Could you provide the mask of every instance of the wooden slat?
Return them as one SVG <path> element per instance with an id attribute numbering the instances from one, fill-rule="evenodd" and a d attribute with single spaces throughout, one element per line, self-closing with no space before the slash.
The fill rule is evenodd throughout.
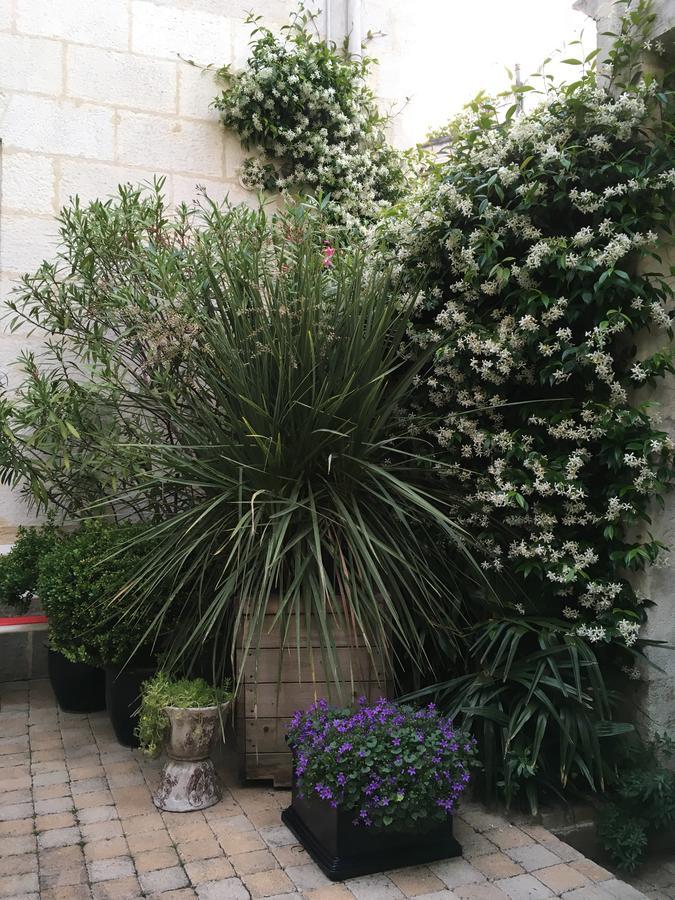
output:
<path id="1" fill-rule="evenodd" d="M 384 686 L 373 682 L 354 682 L 353 684 L 343 685 L 341 695 L 336 694 L 337 688 L 330 683 L 304 684 L 271 684 L 246 687 L 244 691 L 244 718 L 271 718 L 292 716 L 296 710 L 309 708 L 319 697 L 340 705 L 349 705 L 362 696 L 374 699 L 384 694 Z"/>
<path id="2" fill-rule="evenodd" d="M 252 636 L 251 648 L 278 648 L 281 644 L 282 633 L 286 634 L 285 644 L 292 649 L 298 646 L 305 647 L 310 646 L 321 647 L 321 634 L 317 623 L 313 620 L 311 632 L 311 640 L 307 639 L 304 618 L 300 617 L 300 638 L 298 642 L 297 625 L 297 617 L 291 616 L 286 632 L 286 622 L 283 627 L 280 622 L 274 623 L 274 616 L 266 616 L 263 622 Z M 337 622 L 330 631 L 332 644 L 337 647 L 357 647 L 366 646 L 365 640 L 360 636 L 338 627 Z M 242 626 L 242 634 L 239 641 L 239 647 L 244 647 L 247 641 L 249 624 L 246 618 Z"/>
<path id="3" fill-rule="evenodd" d="M 294 684 L 320 682 L 326 682 L 324 660 L 320 649 L 307 648 L 298 653 L 296 648 L 287 648 L 281 651 L 277 647 L 248 651 L 245 669 L 245 684 L 283 683 Z M 338 648 L 335 654 L 336 662 L 341 679 L 345 681 L 384 681 L 385 666 L 378 653 L 373 660 L 367 650 L 355 650 L 351 647 Z"/>
<path id="4" fill-rule="evenodd" d="M 247 780 L 272 780 L 275 787 L 290 787 L 292 783 L 292 760 L 289 752 L 279 753 L 270 752 L 257 754 L 248 752 L 242 760 L 242 773 Z"/>
<path id="5" fill-rule="evenodd" d="M 291 719 L 290 717 L 280 718 L 250 718 L 246 720 L 245 729 L 245 753 L 252 754 L 264 752 L 287 753 L 288 749 L 285 738 Z"/>

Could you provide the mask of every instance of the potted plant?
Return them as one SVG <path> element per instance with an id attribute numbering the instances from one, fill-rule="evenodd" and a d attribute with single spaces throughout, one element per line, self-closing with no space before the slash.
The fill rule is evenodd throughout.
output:
<path id="1" fill-rule="evenodd" d="M 156 806 L 165 811 L 186 812 L 208 808 L 221 798 L 221 787 L 210 754 L 217 727 L 221 723 L 232 699 L 228 684 L 213 688 L 203 678 L 187 679 L 172 679 L 165 671 L 160 671 L 143 685 L 138 730 L 141 748 L 149 755 L 156 757 L 164 748 L 169 758 L 163 768 L 159 785 L 153 797 Z"/>
<path id="2" fill-rule="evenodd" d="M 401 355 L 415 298 L 400 294 L 394 274 L 384 265 L 373 265 L 363 248 L 346 246 L 307 205 L 270 222 L 263 211 L 239 210 L 212 211 L 208 229 L 195 237 L 203 279 L 193 279 L 184 285 L 199 321 L 182 360 L 183 391 L 174 398 L 138 380 L 136 401 L 171 423 L 172 441 L 144 444 L 151 484 L 191 498 L 152 528 L 156 540 L 128 587 L 138 613 L 154 628 L 163 626 L 152 595 L 159 579 L 180 607 L 168 644 L 167 669 L 199 655 L 206 640 L 218 638 L 217 667 L 235 658 L 239 730 L 245 777 L 276 778 L 293 767 L 283 736 L 294 710 L 322 696 L 339 703 L 351 701 L 351 685 L 359 694 L 381 695 L 396 658 L 404 654 L 426 669 L 438 648 L 445 660 L 458 646 L 458 621 L 462 595 L 485 581 L 470 552 L 471 537 L 457 523 L 457 498 L 453 496 L 448 470 L 424 438 L 433 419 L 413 405 L 419 371 L 442 349 L 433 344 L 418 354 Z M 358 647 L 369 665 L 354 665 Z"/>
<path id="3" fill-rule="evenodd" d="M 53 690 L 61 707 L 67 711 L 90 712 L 108 707 L 115 734 L 123 745 L 135 746 L 135 713 L 140 703 L 140 686 L 154 671 L 151 648 L 144 644 L 145 622 L 129 614 L 127 601 L 116 601 L 116 593 L 139 563 L 142 553 L 148 550 L 142 539 L 144 525 L 110 525 L 95 521 L 84 522 L 78 530 L 63 536 L 40 561 L 36 588 L 49 619 L 48 671 Z M 131 549 L 126 545 L 133 536 L 140 541 Z"/>
<path id="4" fill-rule="evenodd" d="M 281 816 L 329 879 L 337 880 L 459 855 L 462 849 L 452 835 L 452 814 L 469 781 L 469 768 L 474 763 L 475 741 L 456 729 L 450 719 L 441 715 L 433 704 L 423 708 L 395 704 L 382 699 L 370 706 L 363 700 L 356 709 L 337 709 L 320 700 L 305 712 L 295 713 L 287 738 L 294 758 L 294 782 L 291 804 Z"/>
<path id="5" fill-rule="evenodd" d="M 0 609 L 10 609 L 20 614 L 27 612 L 33 600 L 37 599 L 36 590 L 40 560 L 62 539 L 62 533 L 51 521 L 44 525 L 38 526 L 19 526 L 15 540 L 9 552 L 0 556 Z"/>

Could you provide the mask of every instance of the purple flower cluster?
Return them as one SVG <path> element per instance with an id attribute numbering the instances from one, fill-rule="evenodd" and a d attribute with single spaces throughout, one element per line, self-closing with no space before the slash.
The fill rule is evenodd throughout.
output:
<path id="1" fill-rule="evenodd" d="M 355 824 L 409 830 L 431 827 L 452 812 L 469 781 L 469 769 L 475 758 L 475 741 L 454 728 L 452 720 L 441 715 L 433 704 L 420 708 L 394 704 L 382 698 L 370 706 L 363 697 L 355 709 L 337 709 L 320 699 L 309 710 L 296 712 L 286 738 L 294 754 L 296 778 L 301 795 L 319 797 L 334 807 L 353 811 Z"/>

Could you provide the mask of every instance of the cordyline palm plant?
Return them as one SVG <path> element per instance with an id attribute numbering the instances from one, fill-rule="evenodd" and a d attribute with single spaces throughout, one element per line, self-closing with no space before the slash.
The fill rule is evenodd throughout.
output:
<path id="1" fill-rule="evenodd" d="M 399 296 L 390 271 L 369 268 L 361 252 L 326 246 L 323 232 L 306 213 L 272 224 L 242 210 L 232 210 L 228 224 L 203 238 L 201 270 L 209 277 L 191 286 L 193 306 L 203 311 L 194 344 L 189 382 L 169 405 L 167 391 L 140 393 L 133 401 L 172 423 L 173 442 L 146 447 L 155 479 L 170 491 L 190 492 L 197 501 L 154 527 L 158 546 L 126 590 L 134 594 L 138 612 L 148 606 L 149 634 L 161 628 L 164 614 L 178 615 L 168 664 L 190 665 L 208 644 L 213 647 L 215 673 L 227 665 L 245 616 L 248 625 L 246 650 L 257 646 L 267 614 L 274 610 L 286 646 L 300 646 L 305 628 L 318 635 L 329 680 L 342 681 L 332 638 L 334 628 L 344 629 L 392 659 L 399 653 L 423 668 L 436 633 L 446 642 L 454 634 L 463 596 L 481 579 L 464 532 L 452 520 L 453 498 L 428 445 L 419 436 L 430 424 L 418 413 L 402 413 L 425 357 L 400 362 L 412 300 Z M 150 614 L 149 597 L 163 584 L 166 607 Z"/>

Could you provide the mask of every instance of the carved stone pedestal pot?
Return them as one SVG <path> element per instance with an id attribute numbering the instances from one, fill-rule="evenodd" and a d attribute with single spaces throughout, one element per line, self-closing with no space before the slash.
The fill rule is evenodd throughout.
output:
<path id="1" fill-rule="evenodd" d="M 160 809 L 173 812 L 186 812 L 204 809 L 213 805 L 221 799 L 221 785 L 210 756 L 210 752 L 216 732 L 230 704 L 226 703 L 219 706 L 199 708 L 183 708 L 168 706 L 163 710 L 169 720 L 170 730 L 165 749 L 169 758 L 163 768 L 159 785 L 153 797 L 155 805 Z"/>

